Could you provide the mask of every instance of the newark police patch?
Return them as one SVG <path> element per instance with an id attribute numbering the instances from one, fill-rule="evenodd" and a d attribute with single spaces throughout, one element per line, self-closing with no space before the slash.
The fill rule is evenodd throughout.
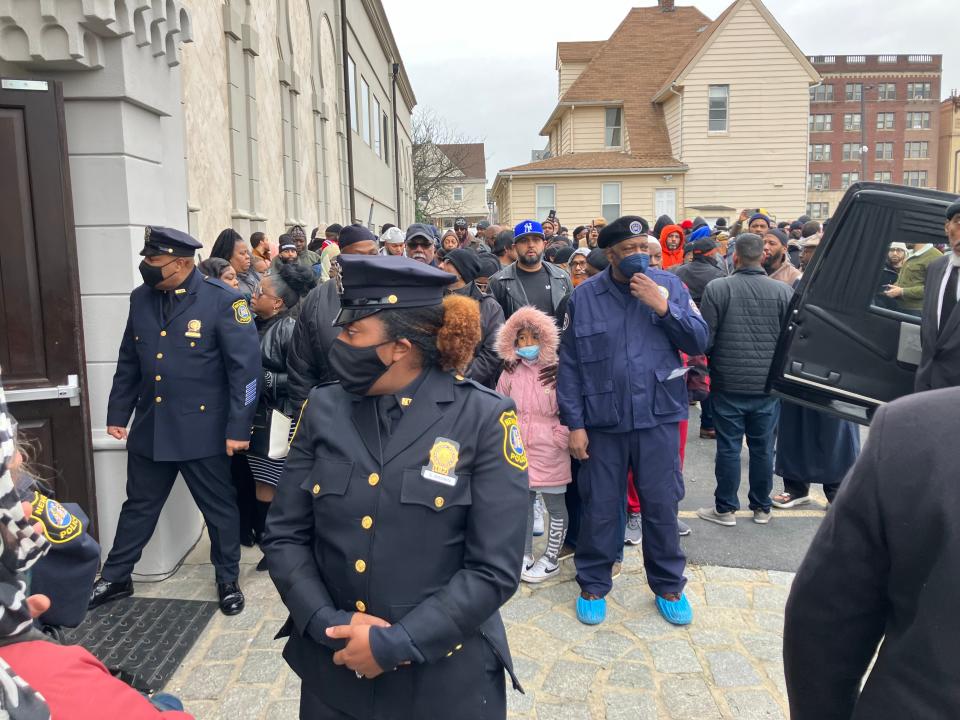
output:
<path id="1" fill-rule="evenodd" d="M 246 301 L 245 299 L 241 299 L 234 302 L 232 305 L 234 312 L 236 321 L 240 324 L 249 324 L 252 320 L 252 316 Z"/>
<path id="2" fill-rule="evenodd" d="M 32 518 L 42 524 L 44 536 L 52 543 L 59 544 L 66 543 L 82 535 L 83 527 L 81 521 L 67 510 L 62 504 L 35 491 L 32 503 Z"/>
<path id="3" fill-rule="evenodd" d="M 509 464 L 521 470 L 527 470 L 528 463 L 519 428 L 517 416 L 515 411 L 509 411 L 501 414 L 499 421 L 504 430 L 503 449 L 504 456 Z"/>

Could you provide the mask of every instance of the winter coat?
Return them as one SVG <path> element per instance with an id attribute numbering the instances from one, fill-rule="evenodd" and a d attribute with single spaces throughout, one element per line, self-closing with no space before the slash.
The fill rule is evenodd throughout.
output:
<path id="1" fill-rule="evenodd" d="M 686 284 L 695 303 L 699 306 L 706 286 L 710 281 L 719 277 L 726 277 L 727 273 L 714 256 L 695 255 L 692 262 L 675 266 L 670 270 L 675 274 Z"/>
<path id="2" fill-rule="evenodd" d="M 497 353 L 495 345 L 498 332 L 504 321 L 502 308 L 495 298 L 481 293 L 473 281 L 455 292 L 467 296 L 477 301 L 480 305 L 481 325 L 481 341 L 465 374 L 469 378 L 487 387 L 495 389 L 502 366 L 501 360 Z"/>
<path id="3" fill-rule="evenodd" d="M 333 326 L 333 322 L 340 310 L 340 300 L 336 283 L 327 282 L 314 288 L 303 300 L 291 341 L 287 348 L 288 400 L 293 406 L 299 408 L 314 387 L 337 379 L 327 360 L 329 350 L 339 334 L 341 328 Z"/>
<path id="4" fill-rule="evenodd" d="M 501 271 L 490 277 L 488 283 L 488 293 L 498 301 L 503 309 L 504 316 L 508 318 L 520 308 L 529 304 L 518 275 L 517 262 L 504 267 Z M 551 288 L 551 297 L 555 318 L 563 318 L 564 314 L 560 311 L 563 301 L 573 292 L 573 286 L 569 274 L 565 271 L 548 262 L 544 262 L 543 266 L 549 275 Z"/>
<path id="5" fill-rule="evenodd" d="M 659 240 L 662 252 L 662 269 L 666 270 L 676 265 L 682 265 L 684 254 L 683 248 L 685 241 L 685 231 L 678 225 L 666 225 L 660 232 Z M 675 250 L 670 250 L 665 239 L 673 232 L 679 233 L 681 238 L 680 243 Z"/>
<path id="6" fill-rule="evenodd" d="M 557 350 L 559 342 L 559 331 L 550 317 L 532 306 L 525 306 L 516 311 L 502 326 L 497 337 L 496 349 L 501 358 L 516 364 L 513 370 L 502 372 L 496 390 L 514 400 L 517 408 L 520 429 L 529 462 L 528 471 L 530 487 L 534 488 L 566 485 L 572 481 L 568 449 L 569 430 L 561 424 L 555 388 L 547 388 L 538 380 L 541 368 L 557 363 Z M 519 333 L 526 328 L 532 328 L 539 337 L 540 355 L 537 361 L 531 362 L 520 359 L 516 352 L 515 342 Z"/>

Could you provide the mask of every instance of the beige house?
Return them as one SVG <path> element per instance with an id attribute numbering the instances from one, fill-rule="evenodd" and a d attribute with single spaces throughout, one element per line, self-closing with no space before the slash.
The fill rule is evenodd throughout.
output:
<path id="1" fill-rule="evenodd" d="M 938 158 L 939 162 L 938 175 L 939 189 L 960 195 L 960 97 L 954 92 L 951 96 L 940 104 L 939 144 Z"/>
<path id="2" fill-rule="evenodd" d="M 503 223 L 515 222 L 528 216 L 543 219 L 552 208 L 566 225 L 632 213 L 652 219 L 664 213 L 676 219 L 698 215 L 710 218 L 733 215 L 742 208 L 762 206 L 785 218 L 801 215 L 805 206 L 809 89 L 820 77 L 760 0 L 737 0 L 712 22 L 694 7 L 674 7 L 672 0 L 661 0 L 656 7 L 633 8 L 607 41 L 558 43 L 556 60 L 560 100 L 540 133 L 548 137 L 551 157 L 500 171 L 492 187 Z"/>
<path id="3" fill-rule="evenodd" d="M 451 227 L 457 217 L 463 217 L 472 225 L 489 217 L 490 212 L 487 204 L 485 148 L 483 143 L 436 144 L 437 151 L 445 156 L 436 163 L 445 171 L 444 176 L 430 192 L 430 196 L 421 200 L 422 214 L 428 221 L 441 228 Z"/>

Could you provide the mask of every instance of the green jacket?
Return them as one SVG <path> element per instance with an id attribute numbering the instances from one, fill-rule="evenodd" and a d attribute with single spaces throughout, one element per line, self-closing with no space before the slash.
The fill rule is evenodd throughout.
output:
<path id="1" fill-rule="evenodd" d="M 924 289 L 928 265 L 943 254 L 933 246 L 929 246 L 923 253 L 913 255 L 906 260 L 898 277 L 897 284 L 902 290 L 902 305 L 904 309 L 920 311 L 923 307 Z"/>
<path id="2" fill-rule="evenodd" d="M 320 264 L 320 256 L 314 252 L 309 250 L 305 250 L 298 254 L 297 262 L 312 271 L 315 265 Z M 271 263 L 271 267 L 275 271 L 277 270 L 282 262 L 282 260 L 278 254 Z"/>

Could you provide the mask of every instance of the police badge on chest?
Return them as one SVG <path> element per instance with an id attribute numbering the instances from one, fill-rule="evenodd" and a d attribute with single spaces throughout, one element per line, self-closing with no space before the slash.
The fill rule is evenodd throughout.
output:
<path id="1" fill-rule="evenodd" d="M 429 465 L 422 466 L 421 475 L 426 479 L 452 487 L 457 484 L 457 476 L 454 471 L 459 458 L 460 445 L 457 441 L 437 436 L 429 454 Z"/>

